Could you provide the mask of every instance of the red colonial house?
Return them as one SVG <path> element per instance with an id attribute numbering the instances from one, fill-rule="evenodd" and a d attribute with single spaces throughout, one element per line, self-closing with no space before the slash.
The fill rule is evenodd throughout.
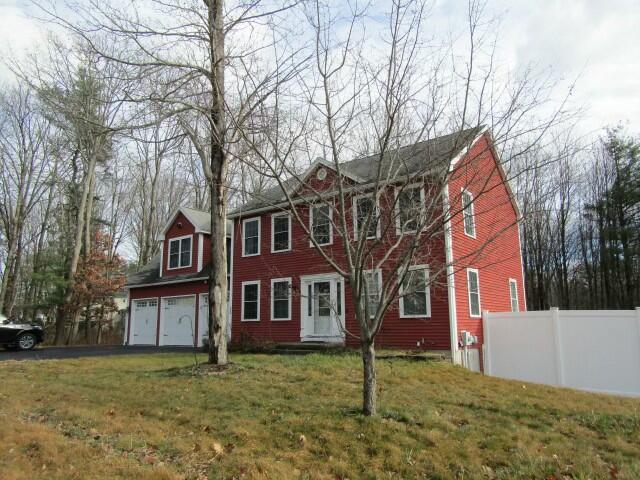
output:
<path id="1" fill-rule="evenodd" d="M 452 218 L 423 250 L 419 263 L 409 267 L 418 285 L 432 285 L 414 289 L 411 295 L 399 297 L 388 311 L 376 341 L 377 346 L 450 352 L 455 362 L 461 362 L 460 344 L 467 331 L 477 339 L 468 352 L 467 363 L 478 368 L 482 341 L 482 311 L 525 310 L 522 263 L 518 224 L 518 209 L 486 128 L 476 128 L 398 149 L 394 157 L 408 175 L 423 171 L 415 180 L 400 187 L 392 180 L 386 186 L 389 198 L 396 198 L 402 220 L 404 198 L 425 205 L 429 204 L 431 183 L 426 165 L 438 165 L 451 171 L 438 208 L 451 208 Z M 228 240 L 230 283 L 230 335 L 233 342 L 327 342 L 358 346 L 358 339 L 345 332 L 359 333 L 352 307 L 350 286 L 329 265 L 312 244 L 303 227 L 291 216 L 285 194 L 279 186 L 261 193 L 229 215 Z M 210 232 L 209 213 L 181 207 L 169 220 L 161 236 L 161 252 L 139 272 L 128 279 L 131 315 L 124 338 L 127 344 L 174 345 L 201 345 L 205 331 Z M 359 158 L 340 165 L 341 174 L 358 195 L 348 199 L 355 218 L 349 220 L 349 239 L 365 233 L 358 231 L 357 211 L 366 204 L 366 190 L 380 160 L 377 156 Z M 295 207 L 315 238 L 334 259 L 344 258 L 343 244 L 327 217 L 326 207 L 302 202 Z M 337 173 L 331 163 L 318 159 L 302 177 L 302 181 L 288 182 L 289 194 L 297 194 L 307 185 L 331 197 Z M 381 241 L 374 255 L 378 261 L 399 234 L 408 234 L 398 226 L 366 233 Z M 388 275 L 396 274 L 384 264 L 370 274 L 370 291 Z M 387 211 L 386 205 L 376 205 L 382 223 Z M 441 271 L 439 278 L 428 281 L 435 271 Z M 391 168 L 392 162 L 385 162 L 383 168 Z"/>
<path id="2" fill-rule="evenodd" d="M 428 171 L 425 165 L 443 165 L 452 173 L 440 198 L 451 207 L 452 217 L 442 228 L 442 234 L 425 247 L 420 263 L 409 268 L 416 271 L 412 278 L 424 278 L 426 285 L 432 266 L 439 265 L 443 274 L 431 287 L 419 289 L 409 297 L 401 296 L 387 313 L 376 341 L 377 346 L 451 352 L 454 361 L 461 362 L 460 345 L 467 332 L 476 337 L 465 360 L 472 366 L 479 367 L 482 341 L 482 311 L 525 310 L 522 263 L 518 224 L 518 209 L 487 129 L 480 127 L 402 148 L 394 152 L 395 164 L 401 165 L 405 174 Z M 304 229 L 292 216 L 282 188 L 276 187 L 258 195 L 228 216 L 234 221 L 232 291 L 232 338 L 277 342 L 335 342 L 357 347 L 357 338 L 344 332 L 358 333 L 358 328 L 352 308 L 350 286 L 334 271 L 311 243 Z M 344 258 L 342 238 L 338 238 L 331 221 L 321 222 L 316 219 L 331 217 L 325 202 L 315 206 L 308 201 L 295 206 L 308 228 L 334 259 Z M 380 159 L 375 155 L 340 164 L 340 171 L 346 184 L 363 192 L 373 179 Z M 316 195 L 324 189 L 335 189 L 336 173 L 332 164 L 319 160 L 312 165 L 290 191 L 292 197 L 305 185 L 312 186 Z M 404 183 L 400 193 L 392 180 L 388 182 L 389 197 L 401 195 L 429 205 L 429 173 L 421 174 L 414 184 Z M 378 251 L 371 253 L 378 261 L 399 234 L 397 228 L 386 228 Z M 383 266 L 370 275 L 370 290 L 382 281 L 383 276 L 397 274 Z M 355 214 L 347 223 L 354 238 L 359 234 Z M 354 195 L 347 211 L 356 211 L 363 195 Z M 381 219 L 385 217 L 385 205 L 376 205 Z M 379 232 L 371 232 L 372 238 L 381 238 Z M 389 160 L 382 169 L 392 168 Z M 398 200 L 393 204 L 402 206 L 404 202 Z"/>

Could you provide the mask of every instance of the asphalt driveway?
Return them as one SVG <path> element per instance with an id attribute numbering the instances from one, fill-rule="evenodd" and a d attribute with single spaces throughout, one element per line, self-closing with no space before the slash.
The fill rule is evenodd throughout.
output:
<path id="1" fill-rule="evenodd" d="M 184 352 L 192 352 L 194 349 L 190 347 L 171 347 L 137 346 L 102 345 L 100 346 L 83 346 L 61 347 L 37 347 L 33 350 L 25 352 L 5 350 L 0 349 L 0 361 L 11 360 L 38 360 L 61 359 L 67 359 L 87 357 L 98 357 L 118 355 L 148 354 L 159 353 Z"/>

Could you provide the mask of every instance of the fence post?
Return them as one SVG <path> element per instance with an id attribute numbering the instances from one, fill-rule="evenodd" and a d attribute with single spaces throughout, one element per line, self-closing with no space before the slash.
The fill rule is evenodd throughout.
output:
<path id="1" fill-rule="evenodd" d="M 483 373 L 486 375 L 491 375 L 490 348 L 490 336 L 487 316 L 489 315 L 489 310 L 484 310 L 482 313 L 483 337 L 482 353 L 482 357 Z"/>
<path id="2" fill-rule="evenodd" d="M 554 347 L 556 366 L 556 372 L 558 384 L 560 386 L 564 386 L 565 384 L 563 360 L 563 356 L 560 321 L 559 316 L 560 316 L 558 307 L 552 307 L 550 309 L 552 320 L 552 325 L 554 340 Z"/>

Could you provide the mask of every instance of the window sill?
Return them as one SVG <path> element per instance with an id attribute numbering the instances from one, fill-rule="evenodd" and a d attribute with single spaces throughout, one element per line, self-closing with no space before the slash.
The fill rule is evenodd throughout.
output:
<path id="1" fill-rule="evenodd" d="M 241 319 L 241 322 L 254 323 L 256 323 L 260 321 L 260 319 Z"/>
<path id="2" fill-rule="evenodd" d="M 259 256 L 260 254 L 260 252 L 253 254 L 244 254 L 243 252 L 242 257 L 243 258 Z"/>
<path id="3" fill-rule="evenodd" d="M 278 322 L 291 321 L 291 318 L 287 318 L 281 319 L 271 318 L 271 321 L 274 322 Z"/>
<path id="4" fill-rule="evenodd" d="M 405 315 L 401 314 L 399 317 L 399 318 L 404 319 L 429 319 L 431 318 L 431 314 L 429 312 L 428 314 L 420 315 Z"/>

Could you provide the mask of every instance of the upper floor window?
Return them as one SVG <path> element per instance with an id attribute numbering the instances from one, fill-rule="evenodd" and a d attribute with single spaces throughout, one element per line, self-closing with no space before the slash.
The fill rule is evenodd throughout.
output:
<path id="1" fill-rule="evenodd" d="M 509 279 L 510 300 L 511 308 L 511 312 L 519 312 L 519 306 L 517 286 L 517 281 L 514 279 Z"/>
<path id="2" fill-rule="evenodd" d="M 463 190 L 461 195 L 463 216 L 464 230 L 465 234 L 471 237 L 475 238 L 476 234 L 474 214 L 474 210 L 473 197 L 471 193 L 465 190 Z"/>
<path id="3" fill-rule="evenodd" d="M 310 227 L 311 233 L 318 245 L 327 245 L 332 243 L 332 235 L 331 212 L 329 205 L 310 206 L 310 221 L 311 225 Z"/>
<path id="4" fill-rule="evenodd" d="M 242 255 L 247 256 L 260 255 L 260 233 L 261 227 L 260 222 L 260 218 L 244 219 L 243 222 L 243 248 Z"/>
<path id="5" fill-rule="evenodd" d="M 400 317 L 407 318 L 426 317 L 430 316 L 430 304 L 429 277 L 428 267 L 424 265 L 411 267 L 407 273 L 400 288 Z"/>
<path id="6" fill-rule="evenodd" d="M 179 268 L 190 267 L 192 262 L 192 236 L 186 236 L 184 237 L 175 238 L 169 240 L 169 269 L 174 269 Z"/>
<path id="7" fill-rule="evenodd" d="M 479 275 L 478 270 L 474 269 L 467 269 L 467 281 L 468 285 L 469 305 L 470 317 L 480 317 L 481 315 L 480 293 L 479 286 Z"/>
<path id="8" fill-rule="evenodd" d="M 396 208 L 396 228 L 397 234 L 406 233 L 415 233 L 421 226 L 422 220 L 424 213 L 424 192 L 421 185 L 415 185 L 413 186 L 407 186 L 397 191 Z"/>
<path id="9" fill-rule="evenodd" d="M 371 196 L 362 196 L 354 198 L 354 210 L 353 214 L 354 218 L 354 237 L 356 240 L 362 235 L 365 222 L 369 220 L 366 233 L 366 238 L 376 238 L 378 229 L 378 209 L 373 197 Z"/>
<path id="10" fill-rule="evenodd" d="M 287 251 L 291 250 L 291 218 L 289 214 L 285 213 L 272 214 L 272 253 Z"/>

